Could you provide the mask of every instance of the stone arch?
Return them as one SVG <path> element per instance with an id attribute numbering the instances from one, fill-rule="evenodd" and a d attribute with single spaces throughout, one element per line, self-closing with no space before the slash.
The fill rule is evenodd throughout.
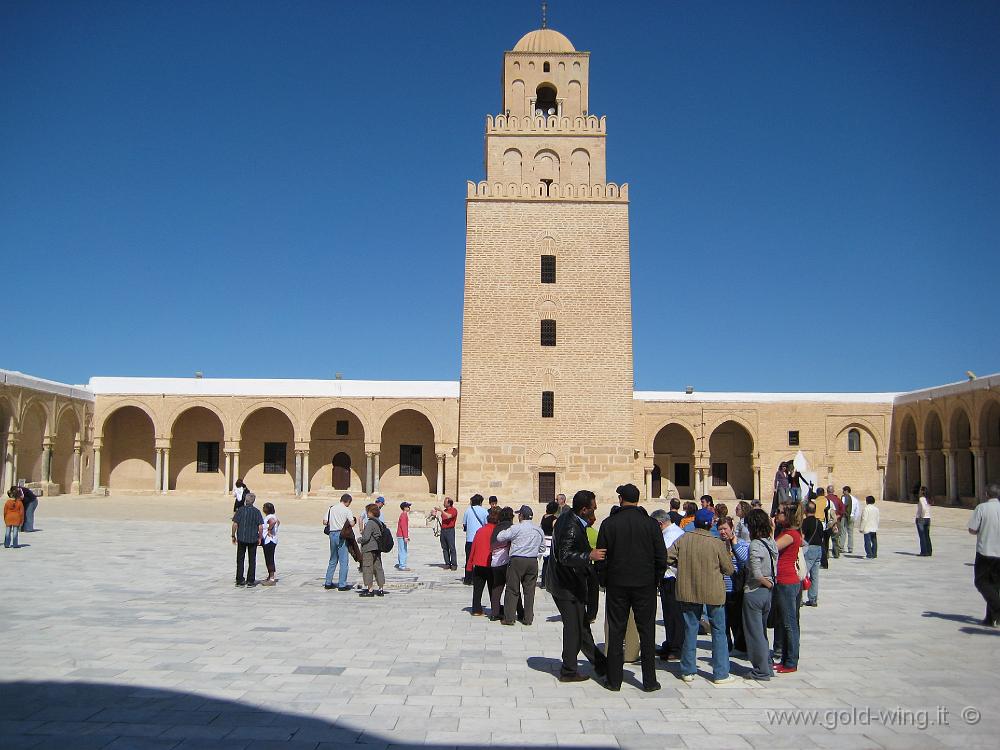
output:
<path id="1" fill-rule="evenodd" d="M 59 485 L 61 494 L 65 494 L 73 491 L 75 462 L 75 454 L 74 450 L 81 436 L 82 428 L 80 417 L 77 411 L 72 404 L 67 404 L 57 411 L 52 451 L 50 476 L 52 482 Z"/>
<path id="2" fill-rule="evenodd" d="M 958 403 L 952 411 L 949 419 L 948 430 L 948 441 L 955 465 L 954 469 L 955 485 L 955 491 L 958 497 L 974 497 L 976 492 L 975 457 L 971 450 L 973 434 L 972 423 L 970 412 L 963 404 Z"/>
<path id="3" fill-rule="evenodd" d="M 979 486 L 984 487 L 990 483 L 1000 482 L 1000 399 L 991 396 L 981 405 L 976 422 L 978 443 L 983 451 L 984 475 L 979 481 Z"/>
<path id="4" fill-rule="evenodd" d="M 105 416 L 102 426 L 104 460 L 101 469 L 102 477 L 95 477 L 95 484 L 117 490 L 156 490 L 155 442 L 156 424 L 150 412 L 138 402 L 116 404 L 112 411 Z"/>
<path id="5" fill-rule="evenodd" d="M 293 433 L 296 440 L 301 433 L 298 419 L 288 407 L 279 401 L 267 400 L 256 400 L 253 404 L 249 406 L 238 416 L 233 425 L 233 436 L 238 439 L 242 433 L 244 425 L 248 418 L 255 412 L 263 408 L 272 408 L 283 413 L 287 417 L 293 428 Z"/>
<path id="6" fill-rule="evenodd" d="M 169 439 L 173 437 L 173 432 L 178 419 L 188 410 L 199 407 L 207 410 L 213 413 L 218 419 L 223 428 L 224 434 L 224 439 L 228 439 L 232 434 L 230 431 L 231 427 L 229 418 L 220 408 L 208 401 L 198 399 L 196 400 L 186 401 L 175 409 L 166 420 L 164 437 Z"/>
<path id="7" fill-rule="evenodd" d="M 832 442 L 832 447 L 828 452 L 833 457 L 835 485 L 839 494 L 841 486 L 851 486 L 853 495 L 861 497 L 869 495 L 881 497 L 882 492 L 879 482 L 879 459 L 881 452 L 877 434 L 866 420 L 854 418 L 841 423 Z M 851 451 L 850 441 L 852 432 L 857 434 L 859 451 Z"/>
<path id="8" fill-rule="evenodd" d="M 837 444 L 838 440 L 846 440 L 846 433 L 852 428 L 856 428 L 861 431 L 867 433 L 868 437 L 874 444 L 875 453 L 879 456 L 883 456 L 886 450 L 879 430 L 868 418 L 853 416 L 845 419 L 839 420 L 831 434 L 835 436 L 833 440 L 834 448 L 830 453 L 834 453 L 845 447 Z"/>
<path id="9" fill-rule="evenodd" d="M 376 434 L 381 435 L 385 427 L 386 422 L 395 414 L 400 411 L 408 409 L 418 412 L 428 419 L 432 427 L 436 440 L 441 434 L 441 429 L 437 419 L 425 406 L 413 401 L 406 401 L 396 404 L 388 408 L 383 412 L 378 420 L 377 427 L 372 434 Z"/>
<path id="10" fill-rule="evenodd" d="M 395 493 L 399 495 L 434 493 L 436 488 L 438 464 L 435 451 L 436 437 L 439 433 L 435 422 L 426 410 L 412 404 L 396 406 L 381 422 L 379 434 L 380 454 L 379 477 L 379 491 L 384 494 Z"/>
<path id="11" fill-rule="evenodd" d="M 36 483 L 42 480 L 45 440 L 51 436 L 51 416 L 49 404 L 41 399 L 31 398 L 24 403 L 19 422 L 19 432 L 17 444 L 17 479 L 24 479 L 29 483 Z"/>
<path id="12" fill-rule="evenodd" d="M 752 498 L 754 494 L 753 456 L 755 443 L 752 433 L 744 421 L 731 416 L 712 429 L 708 441 L 710 461 L 710 472 L 709 485 L 705 490 L 717 500 L 734 501 L 739 493 L 745 498 Z"/>
<path id="13" fill-rule="evenodd" d="M 321 491 L 329 489 L 343 491 L 364 492 L 366 460 L 365 443 L 372 439 L 365 417 L 353 409 L 340 405 L 328 403 L 310 417 L 309 424 L 310 477 L 309 488 Z M 347 434 L 338 434 L 337 423 L 347 421 Z"/>
<path id="14" fill-rule="evenodd" d="M 240 473 L 232 479 L 242 478 L 253 491 L 293 492 L 295 488 L 294 476 L 296 431 L 294 418 L 289 410 L 276 402 L 264 402 L 256 404 L 241 416 L 239 424 L 240 454 Z M 282 466 L 278 456 L 271 455 L 272 463 L 265 463 L 267 444 L 284 445 L 284 461 Z"/>
<path id="15" fill-rule="evenodd" d="M 533 159 L 533 174 L 536 181 L 547 181 L 551 183 L 560 183 L 560 160 L 558 154 L 552 148 L 543 148 L 537 151 Z"/>
<path id="16" fill-rule="evenodd" d="M 570 177 L 569 182 L 577 184 L 591 184 L 591 161 L 589 152 L 585 149 L 579 148 L 572 151 L 570 161 Z"/>
<path id="17" fill-rule="evenodd" d="M 943 453 L 944 443 L 944 428 L 943 421 L 937 409 L 931 408 L 924 417 L 923 424 L 923 448 L 926 453 L 926 465 L 928 477 L 921 476 L 921 483 L 927 487 L 931 497 L 943 497 L 947 495 L 946 467 L 945 458 Z"/>
<path id="18" fill-rule="evenodd" d="M 566 107 L 568 113 L 574 115 L 582 114 L 583 110 L 582 93 L 582 86 L 580 81 L 576 80 L 571 80 L 568 84 L 567 88 Z"/>
<path id="19" fill-rule="evenodd" d="M 900 417 L 898 439 L 900 464 L 899 469 L 900 475 L 898 483 L 902 486 L 897 487 L 897 494 L 899 499 L 903 500 L 909 497 L 912 485 L 922 483 L 918 450 L 918 436 L 915 416 L 909 411 L 905 411 Z"/>
<path id="20" fill-rule="evenodd" d="M 113 414 L 119 409 L 126 406 L 131 406 L 136 408 L 145 413 L 153 425 L 155 435 L 160 435 L 161 431 L 159 421 L 151 408 L 145 403 L 141 401 L 133 399 L 125 399 L 120 401 L 116 401 L 95 425 L 95 435 L 103 439 L 105 431 L 105 426 Z"/>
<path id="21" fill-rule="evenodd" d="M 519 79 L 515 79 L 511 85 L 511 114 L 515 116 L 523 116 L 525 113 L 525 84 L 523 80 Z"/>
<path id="22" fill-rule="evenodd" d="M 508 148 L 503 155 L 503 170 L 502 175 L 504 180 L 509 183 L 515 183 L 520 184 L 522 181 L 523 170 L 522 172 L 523 159 L 521 151 L 515 148 Z"/>
<path id="23" fill-rule="evenodd" d="M 188 402 L 173 414 L 168 425 L 170 444 L 170 455 L 167 480 L 168 489 L 210 491 L 217 491 L 224 486 L 225 460 L 226 421 L 220 410 L 205 402 Z M 199 443 L 208 443 L 203 463 L 199 461 Z"/>
<path id="24" fill-rule="evenodd" d="M 654 432 L 649 444 L 649 451 L 654 457 L 654 466 L 659 468 L 661 490 L 657 493 L 656 480 L 654 475 L 653 497 L 693 499 L 695 494 L 694 477 L 697 440 L 693 430 L 687 425 L 675 420 L 668 420 Z"/>
<path id="25" fill-rule="evenodd" d="M 751 441 L 751 453 L 755 452 L 757 443 L 756 428 L 747 419 L 737 414 L 731 414 L 718 418 L 710 427 L 706 427 L 704 434 L 709 436 L 722 425 L 728 422 L 732 422 L 740 426 L 745 430 Z"/>

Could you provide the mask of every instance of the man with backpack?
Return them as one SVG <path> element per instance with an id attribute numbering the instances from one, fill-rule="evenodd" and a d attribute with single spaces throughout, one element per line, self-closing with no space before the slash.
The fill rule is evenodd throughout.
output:
<path id="1" fill-rule="evenodd" d="M 391 533 L 379 517 L 381 508 L 375 503 L 371 503 L 366 508 L 367 521 L 364 526 L 359 542 L 362 554 L 362 574 L 364 587 L 360 593 L 361 597 L 384 596 L 385 577 L 382 563 L 381 554 L 390 552 L 394 545 Z M 377 583 L 378 589 L 372 588 Z"/>

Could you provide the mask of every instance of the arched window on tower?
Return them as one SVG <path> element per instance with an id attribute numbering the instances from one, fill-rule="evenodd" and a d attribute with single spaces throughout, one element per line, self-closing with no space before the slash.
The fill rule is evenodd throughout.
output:
<path id="1" fill-rule="evenodd" d="M 550 84 L 540 84 L 536 90 L 535 115 L 545 117 L 552 116 L 557 114 L 557 93 L 555 88 Z"/>
<path id="2" fill-rule="evenodd" d="M 859 430 L 855 429 L 851 429 L 848 433 L 848 452 L 861 452 L 861 438 Z"/>

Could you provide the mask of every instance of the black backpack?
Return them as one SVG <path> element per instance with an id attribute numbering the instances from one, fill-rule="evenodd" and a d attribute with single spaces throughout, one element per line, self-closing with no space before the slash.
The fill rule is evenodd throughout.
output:
<path id="1" fill-rule="evenodd" d="M 377 520 L 380 526 L 380 535 L 378 541 L 378 545 L 380 553 L 388 553 L 393 549 L 394 541 L 391 533 L 385 524 L 381 520 Z"/>

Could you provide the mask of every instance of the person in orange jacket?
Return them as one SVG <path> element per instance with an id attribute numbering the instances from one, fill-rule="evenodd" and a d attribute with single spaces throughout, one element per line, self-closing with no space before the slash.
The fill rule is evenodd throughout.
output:
<path id="1" fill-rule="evenodd" d="M 4 540 L 4 548 L 19 547 L 18 537 L 20 529 L 24 522 L 24 506 L 16 490 L 12 488 L 8 493 L 8 499 L 4 506 L 4 521 L 6 528 Z"/>

